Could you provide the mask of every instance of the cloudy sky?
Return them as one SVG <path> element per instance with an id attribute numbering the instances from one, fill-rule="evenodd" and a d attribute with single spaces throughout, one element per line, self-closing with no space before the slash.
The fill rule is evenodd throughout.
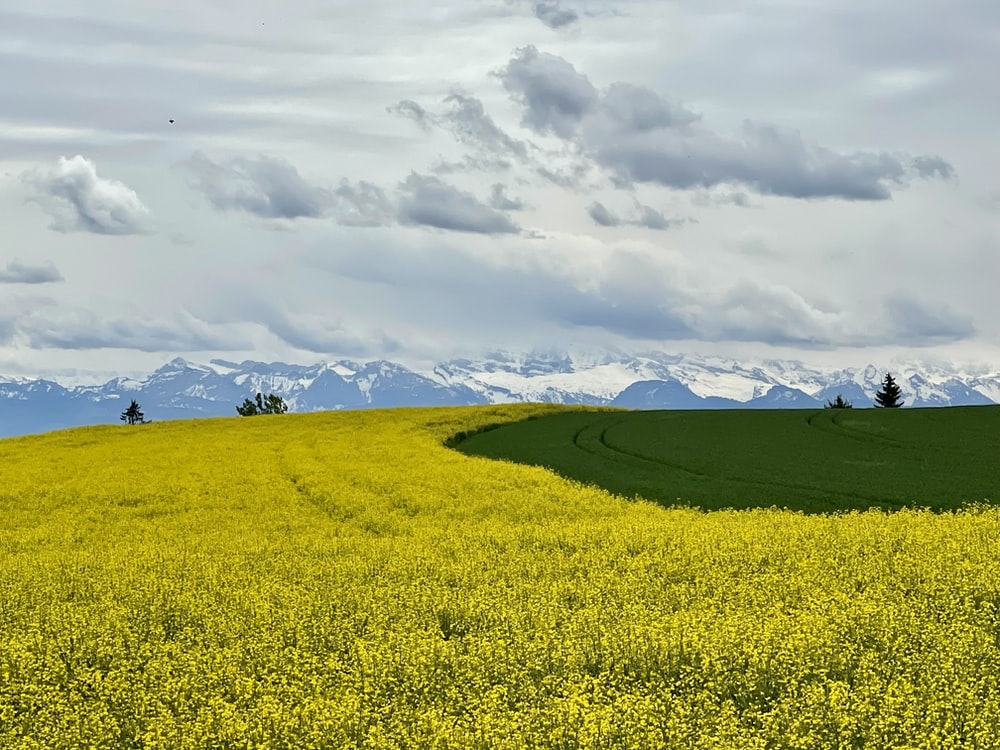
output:
<path id="1" fill-rule="evenodd" d="M 1000 4 L 993 0 L 426 0 L 289 0 L 285 3 L 143 0 L 12 0 L 0 15 L 0 375 L 73 379 L 149 371 L 172 357 L 314 361 L 384 357 L 413 363 L 488 350 L 579 347 L 798 358 L 814 364 L 856 364 L 903 354 L 1000 364 L 1000 103 L 994 78 L 1000 67 Z"/>

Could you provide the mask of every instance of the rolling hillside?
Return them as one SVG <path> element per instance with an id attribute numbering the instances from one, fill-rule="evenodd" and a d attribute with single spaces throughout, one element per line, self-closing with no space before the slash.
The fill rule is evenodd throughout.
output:
<path id="1" fill-rule="evenodd" d="M 627 497 L 639 496 L 669 505 L 694 505 L 706 508 L 784 507 L 809 512 L 863 510 L 869 508 L 929 507 L 936 510 L 957 509 L 968 503 L 1000 502 L 1000 477 L 995 468 L 1000 449 L 1000 407 L 954 407 L 945 409 L 879 410 L 668 411 L 563 413 L 479 433 L 458 444 L 464 453 L 545 466 L 567 477 L 597 485 Z"/>
<path id="2" fill-rule="evenodd" d="M 491 425 L 562 412 L 558 406 L 492 406 L 327 413 L 96 427 L 0 441 L 0 747 L 13 749 L 394 748 L 808 748 L 992 747 L 1000 720 L 1000 581 L 1000 511 L 985 505 L 950 514 L 915 510 L 818 515 L 769 510 L 703 512 L 623 499 L 534 467 L 467 456 L 443 446 L 452 436 Z"/>
<path id="3" fill-rule="evenodd" d="M 201 365 L 177 357 L 139 380 L 119 376 L 101 384 L 67 386 L 48 380 L 0 378 L 0 437 L 41 432 L 91 424 L 114 423 L 132 398 L 139 401 L 152 421 L 234 415 L 236 406 L 259 391 L 283 396 L 291 412 L 538 402 L 649 409 L 819 408 L 840 393 L 858 408 L 870 406 L 884 372 L 872 365 L 863 368 L 819 369 L 796 362 L 769 360 L 754 362 L 652 352 L 640 355 L 595 352 L 575 355 L 557 352 L 526 354 L 495 352 L 478 359 L 456 359 L 415 370 L 396 362 L 343 360 L 309 365 L 247 361 L 238 363 L 217 359 Z M 895 371 L 907 406 L 986 405 L 1000 399 L 1000 372 L 990 367 L 965 369 L 921 363 L 901 363 Z"/>

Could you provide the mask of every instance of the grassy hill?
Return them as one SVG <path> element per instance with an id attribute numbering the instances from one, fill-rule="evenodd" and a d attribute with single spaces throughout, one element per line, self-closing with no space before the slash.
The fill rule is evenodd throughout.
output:
<path id="1" fill-rule="evenodd" d="M 273 416 L 101 427 L 0 441 L 0 748 L 773 748 L 993 748 L 1000 719 L 1000 511 L 985 505 L 953 513 L 871 511 L 831 516 L 772 510 L 703 512 L 629 501 L 538 468 L 463 455 L 442 445 L 451 436 L 493 424 L 563 412 L 554 406 L 491 407 Z"/>
<path id="2" fill-rule="evenodd" d="M 963 504 L 1000 501 L 1000 407 L 959 407 L 955 408 L 888 410 L 673 411 L 561 413 L 476 434 L 458 445 L 464 453 L 545 466 L 569 478 L 592 483 L 627 497 L 639 496 L 669 505 L 678 504 L 715 508 L 783 507 L 810 513 L 870 508 L 930 507 L 938 510 L 962 508 Z"/>

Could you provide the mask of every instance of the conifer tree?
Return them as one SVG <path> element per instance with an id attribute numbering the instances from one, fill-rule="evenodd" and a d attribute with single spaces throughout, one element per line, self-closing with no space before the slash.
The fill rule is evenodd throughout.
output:
<path id="1" fill-rule="evenodd" d="M 874 406 L 881 408 L 898 408 L 903 405 L 902 394 L 901 390 L 895 382 L 891 374 L 887 373 L 883 381 L 881 389 L 876 393 Z"/>
<path id="2" fill-rule="evenodd" d="M 849 409 L 853 408 L 852 403 L 844 399 L 841 394 L 838 394 L 834 401 L 828 401 L 827 405 L 823 408 L 830 409 Z"/>
<path id="3" fill-rule="evenodd" d="M 138 402 L 133 399 L 129 407 L 121 413 L 120 420 L 129 424 L 132 425 L 139 423 L 144 423 L 144 415 Z"/>

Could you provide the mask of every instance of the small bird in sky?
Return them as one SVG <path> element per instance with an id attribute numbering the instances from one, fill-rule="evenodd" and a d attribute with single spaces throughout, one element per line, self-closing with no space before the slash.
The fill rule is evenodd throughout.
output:
<path id="1" fill-rule="evenodd" d="M 173 119 L 169 119 L 169 123 L 173 124 L 176 121 Z"/>

